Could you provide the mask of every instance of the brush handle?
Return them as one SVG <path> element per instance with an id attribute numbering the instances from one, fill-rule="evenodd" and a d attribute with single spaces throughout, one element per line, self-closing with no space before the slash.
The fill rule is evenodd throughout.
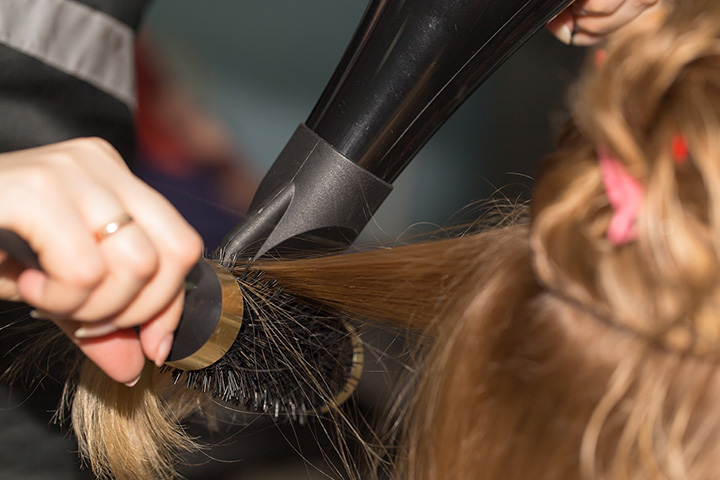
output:
<path id="1" fill-rule="evenodd" d="M 36 254 L 25 240 L 14 232 L 4 228 L 0 228 L 0 250 L 5 251 L 11 257 L 20 262 L 26 267 L 39 270 L 41 269 L 38 258 Z"/>

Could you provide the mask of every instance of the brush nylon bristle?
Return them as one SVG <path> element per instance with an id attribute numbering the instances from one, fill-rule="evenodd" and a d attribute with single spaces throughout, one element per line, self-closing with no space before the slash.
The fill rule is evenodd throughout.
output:
<path id="1" fill-rule="evenodd" d="M 303 421 L 306 416 L 330 404 L 347 385 L 355 371 L 354 337 L 343 318 L 331 312 L 304 302 L 284 292 L 274 279 L 267 279 L 263 272 L 247 267 L 237 278 L 244 301 L 244 311 L 241 329 L 230 350 L 215 364 L 197 371 L 172 370 L 175 383 L 185 383 L 187 388 L 198 390 L 229 404 L 258 413 L 270 413 L 276 417 L 287 416 L 294 420 Z"/>

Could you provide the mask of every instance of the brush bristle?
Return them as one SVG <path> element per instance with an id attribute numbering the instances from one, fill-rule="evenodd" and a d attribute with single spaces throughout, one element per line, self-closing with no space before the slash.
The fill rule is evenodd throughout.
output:
<path id="1" fill-rule="evenodd" d="M 263 272 L 248 268 L 236 277 L 244 300 L 244 311 L 241 329 L 233 345 L 219 361 L 208 367 L 195 371 L 172 370 L 175 382 L 183 382 L 187 388 L 198 390 L 227 403 L 252 412 L 272 414 L 276 417 L 287 416 L 294 420 L 304 421 L 305 417 L 333 403 L 348 385 L 357 381 L 360 358 L 356 354 L 357 334 L 350 329 L 346 320 L 334 313 L 312 305 L 284 292 L 277 282 L 266 277 Z"/>

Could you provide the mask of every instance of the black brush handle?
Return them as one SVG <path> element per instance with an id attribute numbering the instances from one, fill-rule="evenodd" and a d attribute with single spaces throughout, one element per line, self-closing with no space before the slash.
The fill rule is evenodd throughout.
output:
<path id="1" fill-rule="evenodd" d="M 26 267 L 41 270 L 37 255 L 26 241 L 14 232 L 4 228 L 0 228 L 0 250 L 5 251 L 9 256 L 23 264 Z"/>

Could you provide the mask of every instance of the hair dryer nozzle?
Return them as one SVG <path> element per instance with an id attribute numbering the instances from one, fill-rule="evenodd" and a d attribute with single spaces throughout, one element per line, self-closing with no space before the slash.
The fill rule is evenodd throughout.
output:
<path id="1" fill-rule="evenodd" d="M 295 253 L 342 251 L 353 242 L 392 189 L 392 185 L 379 178 L 343 156 L 302 123 L 281 153 L 260 185 L 245 220 L 229 233 L 215 255 L 224 264 L 230 265 L 236 262 L 236 255 L 254 259 L 266 254 L 289 255 Z"/>

